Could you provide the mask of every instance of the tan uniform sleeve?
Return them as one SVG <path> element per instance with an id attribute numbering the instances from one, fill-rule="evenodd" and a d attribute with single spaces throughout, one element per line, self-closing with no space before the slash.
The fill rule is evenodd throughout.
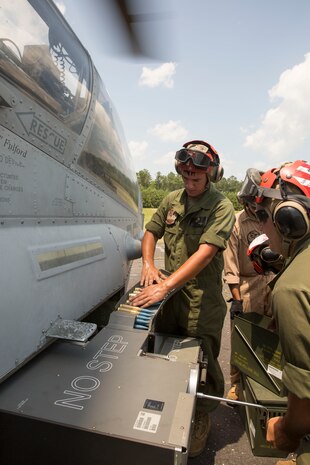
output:
<path id="1" fill-rule="evenodd" d="M 240 279 L 238 255 L 238 245 L 239 241 L 238 237 L 237 222 L 234 227 L 231 235 L 228 242 L 227 248 L 224 252 L 223 257 L 224 255 L 224 281 L 228 284 L 240 284 Z"/>

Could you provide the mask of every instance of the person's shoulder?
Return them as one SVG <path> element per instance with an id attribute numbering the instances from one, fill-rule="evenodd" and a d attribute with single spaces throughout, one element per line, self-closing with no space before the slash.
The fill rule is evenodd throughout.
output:
<path id="1" fill-rule="evenodd" d="M 182 189 L 179 189 L 172 191 L 167 194 L 165 198 L 168 199 L 172 199 L 177 198 L 181 196 L 184 190 L 184 188 L 180 188 Z"/>
<path id="2" fill-rule="evenodd" d="M 220 191 L 219 191 L 212 183 L 208 192 L 209 198 L 209 200 L 212 200 L 214 204 L 220 206 L 224 206 L 229 210 L 233 211 L 234 213 L 234 208 L 232 203 L 228 197 Z"/>
<path id="3" fill-rule="evenodd" d="M 291 259 L 289 259 L 286 266 L 284 271 L 286 272 L 285 276 L 290 280 L 291 280 L 297 276 L 302 280 L 306 279 L 307 282 L 309 282 L 308 278 L 310 271 L 310 243 L 309 238 L 305 240 L 300 242 L 297 249 L 293 255 Z M 310 288 L 310 282 L 309 284 L 309 290 Z"/>
<path id="4" fill-rule="evenodd" d="M 310 235 L 308 235 L 297 243 L 295 247 L 294 257 L 298 257 L 301 261 L 303 260 L 307 260 L 307 256 L 308 258 L 310 254 Z"/>
<path id="5" fill-rule="evenodd" d="M 250 215 L 245 209 L 243 209 L 237 213 L 236 214 L 236 218 L 238 218 L 240 222 L 245 222 L 250 225 L 257 228 L 258 224 L 258 222 L 255 217 Z"/>
<path id="6" fill-rule="evenodd" d="M 288 294 L 295 291 L 305 290 L 310 294 L 310 285 L 309 281 L 310 267 L 310 246 L 309 239 L 300 244 L 300 249 L 295 255 L 288 259 L 285 266 L 276 278 L 274 287 L 277 292 L 284 295 L 284 291 L 287 291 Z"/>
<path id="7" fill-rule="evenodd" d="M 163 203 L 168 204 L 170 204 L 176 201 L 177 202 L 179 201 L 181 197 L 183 192 L 184 192 L 184 188 L 183 188 L 169 192 L 165 197 L 164 196 Z"/>
<path id="8" fill-rule="evenodd" d="M 247 216 L 245 210 L 243 209 L 244 210 L 237 211 L 235 215 L 236 219 L 236 221 L 240 221 L 244 220 Z"/>
<path id="9" fill-rule="evenodd" d="M 220 191 L 217 188 L 213 183 L 210 183 L 210 186 L 208 190 L 207 189 L 207 194 L 211 197 L 215 199 L 222 200 L 230 202 L 230 201 L 227 196 L 226 196 Z"/>
<path id="10" fill-rule="evenodd" d="M 168 194 L 166 195 L 169 196 L 175 197 L 180 195 L 184 192 L 184 188 L 182 188 L 172 191 Z"/>

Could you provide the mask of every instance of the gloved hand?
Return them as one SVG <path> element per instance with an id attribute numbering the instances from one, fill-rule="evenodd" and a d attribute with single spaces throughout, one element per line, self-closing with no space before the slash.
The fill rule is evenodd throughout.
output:
<path id="1" fill-rule="evenodd" d="M 238 316 L 242 314 L 243 312 L 243 302 L 244 301 L 231 298 L 226 302 L 231 302 L 230 313 L 231 320 L 233 320 L 235 316 Z"/>

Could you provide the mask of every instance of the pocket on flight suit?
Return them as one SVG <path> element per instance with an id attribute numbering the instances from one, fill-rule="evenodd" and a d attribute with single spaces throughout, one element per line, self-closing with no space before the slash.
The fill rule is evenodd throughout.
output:
<path id="1" fill-rule="evenodd" d="M 199 246 L 199 242 L 201 237 L 203 233 L 203 228 L 201 227 L 202 226 L 198 227 L 189 226 L 186 230 L 184 234 L 184 242 L 189 256 L 193 254 L 198 250 Z"/>
<path id="2" fill-rule="evenodd" d="M 165 229 L 164 235 L 164 239 L 166 255 L 169 257 L 173 257 L 174 255 L 175 250 L 176 246 L 176 240 L 178 229 L 178 225 L 174 224 L 168 225 L 170 224 L 166 224 Z"/>

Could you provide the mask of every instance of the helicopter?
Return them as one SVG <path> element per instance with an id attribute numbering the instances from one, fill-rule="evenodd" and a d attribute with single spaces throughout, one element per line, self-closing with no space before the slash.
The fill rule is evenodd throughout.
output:
<path id="1" fill-rule="evenodd" d="M 1 4 L 0 69 L 0 235 L 2 253 L 0 289 L 2 322 L 0 332 L 3 350 L 0 365 L 0 381 L 6 378 L 50 343 L 61 321 L 80 321 L 104 306 L 106 314 L 109 302 L 117 300 L 124 290 L 129 273 L 131 261 L 140 256 L 143 221 L 141 198 L 133 163 L 116 110 L 90 56 L 52 1 L 30 0 L 14 0 Z"/>
<path id="2" fill-rule="evenodd" d="M 133 163 L 116 110 L 91 57 L 52 0 L 11 0 L 0 4 L 1 29 L 0 40 L 0 185 L 1 297 L 0 424 L 1 436 L 0 463 L 14 465 L 117 464 L 125 460 L 128 465 L 149 464 L 186 465 L 196 400 L 198 385 L 206 383 L 206 365 L 198 339 L 156 334 L 152 320 L 164 302 L 159 302 L 156 310 L 141 311 L 130 307 L 126 290 L 132 261 L 140 257 L 143 232 L 142 201 Z M 114 0 L 135 54 L 141 52 L 140 45 L 133 28 L 134 22 L 144 20 L 128 13 L 129 0 Z"/>
<path id="3" fill-rule="evenodd" d="M 142 200 L 132 160 L 118 115 L 91 57 L 52 0 L 14 0 L 1 3 L 0 66 L 0 184 L 1 298 L 0 425 L 1 435 L 0 464 L 32 465 L 120 463 L 124 458 L 128 464 L 186 464 L 199 372 L 200 342 L 194 339 L 156 336 L 151 326 L 154 309 L 147 316 L 129 308 L 127 287 L 132 261 L 140 257 L 143 232 Z M 132 41 L 134 54 L 140 52 L 132 26 L 135 20 L 128 12 L 129 0 L 116 0 L 115 4 Z"/>

